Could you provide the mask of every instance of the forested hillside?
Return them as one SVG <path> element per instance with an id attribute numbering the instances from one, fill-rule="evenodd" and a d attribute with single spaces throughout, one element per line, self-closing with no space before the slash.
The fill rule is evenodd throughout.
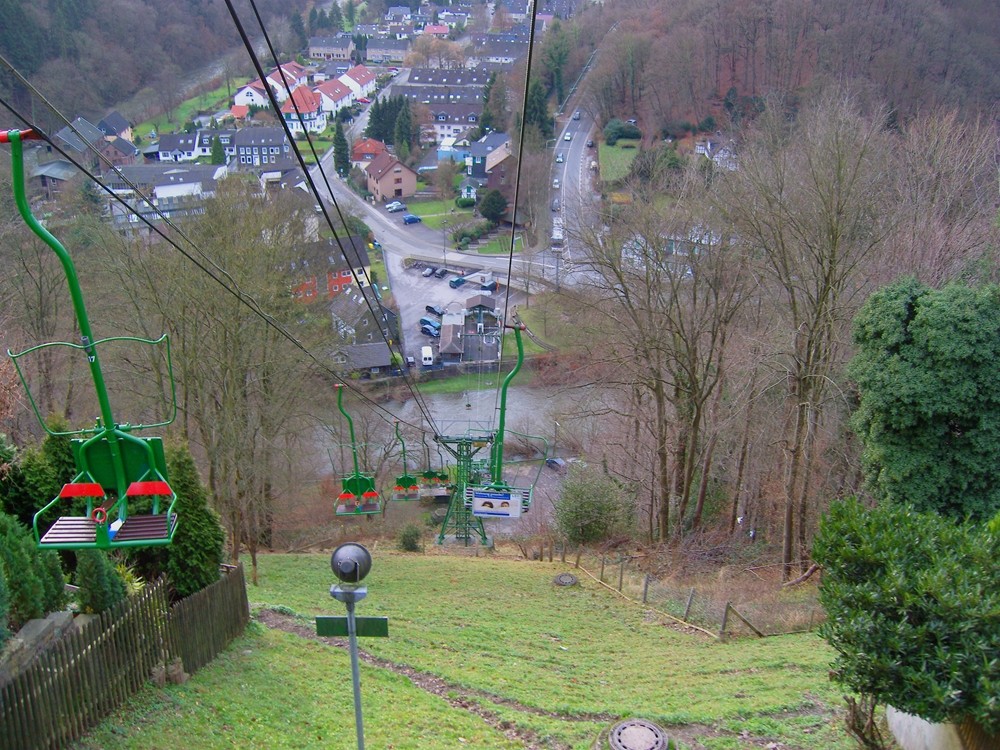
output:
<path id="1" fill-rule="evenodd" d="M 866 90 L 873 100 L 885 101 L 903 119 L 935 105 L 984 110 L 1000 99 L 1000 51 L 995 30 L 1000 27 L 1000 4 L 986 0 L 693 0 L 674 3 L 637 0 L 606 5 L 603 12 L 612 32 L 590 84 L 603 118 L 632 113 L 653 123 L 698 122 L 710 115 L 738 117 L 760 107 L 760 98 L 779 92 L 793 95 L 792 104 L 809 100 L 810 92 L 831 81 L 850 83 L 855 90 Z"/>
<path id="2" fill-rule="evenodd" d="M 144 90 L 161 99 L 169 99 L 184 77 L 241 43 L 225 3 L 221 0 L 172 0 L 166 3 L 149 0 L 50 0 L 38 4 L 22 0 L 0 0 L 0 52 L 59 109 L 70 114 L 97 115 Z M 307 6 L 305 0 L 258 0 L 256 4 L 264 19 L 283 19 Z M 0 94 L 11 95 L 13 80 L 6 66 L 0 66 Z M 247 4 L 238 1 L 237 7 L 248 20 L 253 17 Z"/>

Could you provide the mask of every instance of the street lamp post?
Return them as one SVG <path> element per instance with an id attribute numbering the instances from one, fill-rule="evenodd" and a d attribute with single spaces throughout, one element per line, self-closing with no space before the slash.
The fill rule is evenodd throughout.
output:
<path id="1" fill-rule="evenodd" d="M 442 221 L 442 257 L 443 261 L 442 268 L 447 267 L 446 253 L 447 241 L 446 243 L 447 231 L 447 227 L 449 226 L 449 222 L 447 219 Z"/>

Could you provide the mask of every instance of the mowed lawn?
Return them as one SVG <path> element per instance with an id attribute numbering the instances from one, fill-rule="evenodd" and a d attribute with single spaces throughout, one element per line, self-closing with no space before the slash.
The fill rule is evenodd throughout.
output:
<path id="1" fill-rule="evenodd" d="M 817 635 L 800 635 L 719 643 L 705 636 L 680 632 L 650 610 L 624 600 L 584 576 L 575 587 L 555 587 L 552 577 L 573 567 L 561 564 L 441 555 L 409 555 L 375 549 L 368 597 L 358 605 L 358 615 L 389 617 L 389 638 L 364 639 L 360 646 L 372 658 L 360 666 L 368 748 L 566 748 L 590 750 L 601 733 L 621 718 L 640 717 L 662 724 L 683 748 L 738 749 L 778 743 L 781 748 L 844 750 L 855 747 L 841 727 L 841 693 L 827 678 L 832 652 Z M 356 748 L 348 652 L 343 648 L 254 623 L 247 635 L 185 685 L 149 690 L 97 729 L 81 747 L 92 748 Z M 277 609 L 309 636 L 315 614 L 343 614 L 345 609 L 328 595 L 333 579 L 327 555 L 273 555 L 261 557 L 261 585 L 249 591 L 253 609 Z"/>

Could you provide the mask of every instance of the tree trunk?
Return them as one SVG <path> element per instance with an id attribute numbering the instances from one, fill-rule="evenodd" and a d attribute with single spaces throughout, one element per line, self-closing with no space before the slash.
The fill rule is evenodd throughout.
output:
<path id="1" fill-rule="evenodd" d="M 807 429 L 808 404 L 804 397 L 802 385 L 800 381 L 795 391 L 799 401 L 795 408 L 795 426 L 785 486 L 785 504 L 782 541 L 782 580 L 787 582 L 792 572 L 792 565 L 794 530 L 794 522 L 798 483 L 804 456 L 804 445 Z"/>

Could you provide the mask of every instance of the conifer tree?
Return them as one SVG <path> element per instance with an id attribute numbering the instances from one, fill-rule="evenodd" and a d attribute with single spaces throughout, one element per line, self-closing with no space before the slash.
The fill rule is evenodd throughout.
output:
<path id="1" fill-rule="evenodd" d="M 342 124 L 339 120 L 336 124 L 333 142 L 335 168 L 338 174 L 345 175 L 350 171 L 350 151 L 348 142 L 344 133 Z"/>
<path id="2" fill-rule="evenodd" d="M 224 534 L 217 514 L 209 507 L 207 490 L 201 482 L 190 451 L 185 447 L 168 447 L 166 454 L 172 488 L 178 496 L 176 507 L 180 521 L 173 541 L 169 548 L 166 572 L 177 596 L 182 598 L 200 590 L 217 580 L 219 576 L 219 567 L 223 559 Z"/>

